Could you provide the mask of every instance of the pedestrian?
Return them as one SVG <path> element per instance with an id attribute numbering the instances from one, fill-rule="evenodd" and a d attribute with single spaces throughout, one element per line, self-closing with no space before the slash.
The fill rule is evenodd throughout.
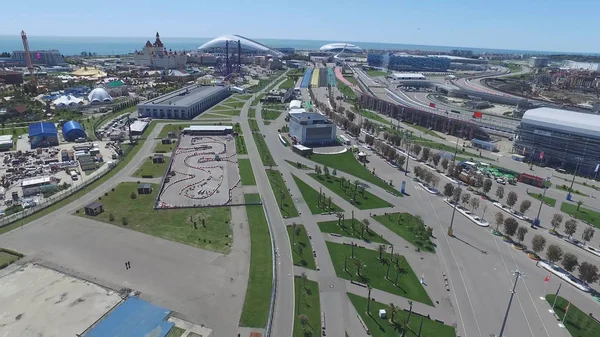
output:
<path id="1" fill-rule="evenodd" d="M 130 269 L 128 268 L 128 264 L 126 261 L 125 264 L 126 270 Z"/>
<path id="2" fill-rule="evenodd" d="M 537 260 L 536 263 L 536 267 L 539 266 L 539 260 Z"/>

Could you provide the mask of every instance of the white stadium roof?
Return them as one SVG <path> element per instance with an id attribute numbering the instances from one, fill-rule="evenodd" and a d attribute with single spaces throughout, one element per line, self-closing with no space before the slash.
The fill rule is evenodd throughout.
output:
<path id="1" fill-rule="evenodd" d="M 101 103 L 112 102 L 113 98 L 107 93 L 105 89 L 101 88 L 95 88 L 90 92 L 88 96 L 88 100 L 92 103 Z"/>
<path id="2" fill-rule="evenodd" d="M 256 41 L 250 39 L 239 35 L 228 35 L 220 36 L 198 47 L 198 50 L 209 50 L 213 48 L 217 48 L 224 49 L 228 40 L 229 42 L 230 52 L 235 52 L 237 49 L 237 41 L 239 40 L 243 51 L 252 52 L 258 52 L 266 54 L 270 54 L 274 56 L 280 57 L 284 57 L 284 54 L 260 43 Z"/>
<path id="3" fill-rule="evenodd" d="M 562 132 L 578 134 L 598 138 L 600 135 L 600 116 L 595 114 L 581 113 L 572 111 L 544 107 L 527 110 L 522 118 L 521 123 L 528 124 L 545 128 L 558 130 Z"/>
<path id="4" fill-rule="evenodd" d="M 331 43 L 325 45 L 321 47 L 320 48 L 321 51 L 332 52 L 340 52 L 343 50 L 347 52 L 362 53 L 363 50 L 359 47 L 355 45 L 347 43 Z"/>

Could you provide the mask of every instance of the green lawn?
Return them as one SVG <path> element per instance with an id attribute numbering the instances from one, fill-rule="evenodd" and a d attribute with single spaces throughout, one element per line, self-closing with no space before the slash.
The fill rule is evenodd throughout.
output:
<path id="1" fill-rule="evenodd" d="M 543 202 L 551 207 L 555 207 L 556 201 L 556 199 L 550 197 L 544 196 L 542 194 L 543 193 L 538 193 L 528 192 L 528 195 L 538 200 L 542 200 L 542 195 L 543 196 L 543 201 Z"/>
<path id="2" fill-rule="evenodd" d="M 213 114 L 225 115 L 230 116 L 239 116 L 240 114 L 240 110 L 234 109 L 235 110 L 229 109 L 225 110 L 215 110 L 210 112 Z"/>
<path id="3" fill-rule="evenodd" d="M 177 144 L 177 143 L 166 144 L 162 144 L 162 142 L 158 142 L 153 151 L 155 153 L 172 153 L 173 149 L 176 148 Z"/>
<path id="4" fill-rule="evenodd" d="M 361 228 L 360 226 L 361 222 L 357 219 L 355 219 L 355 226 L 353 231 L 351 224 L 352 219 L 344 219 L 338 226 L 338 220 L 322 222 L 318 222 L 318 225 L 321 232 L 326 233 L 338 234 L 342 236 L 348 237 L 355 238 L 369 242 L 388 244 L 388 242 L 380 235 L 371 230 L 367 231 L 363 231 L 363 236 L 361 236 Z"/>
<path id="5" fill-rule="evenodd" d="M 390 265 L 389 279 L 385 278 L 387 270 L 387 264 L 390 260 L 390 253 L 383 253 L 383 262 L 378 261 L 379 253 L 376 251 L 358 247 L 354 248 L 354 260 L 351 254 L 352 248 L 348 245 L 326 242 L 337 276 L 346 279 L 368 284 L 374 288 L 394 294 L 429 305 L 433 306 L 432 302 L 419 280 L 404 257 L 400 255 L 399 262 L 400 269 L 398 273 L 394 265 Z M 358 275 L 355 261 L 360 261 L 361 266 L 360 276 Z M 344 271 L 344 262 L 345 258 L 347 262 L 347 269 Z M 395 283 L 397 273 L 398 279 L 397 286 Z"/>
<path id="6" fill-rule="evenodd" d="M 110 179 L 124 168 L 136 155 L 141 148 L 145 140 L 143 138 L 140 142 L 133 146 L 127 148 L 126 146 L 122 160 L 118 162 L 115 168 L 106 173 L 99 179 L 83 188 L 77 192 L 72 194 L 68 197 L 22 219 L 0 228 L 0 235 L 1 235 L 10 231 L 47 215 L 73 202 L 82 196 L 92 191 Z M 154 120 L 148 128 L 147 133 L 149 135 L 157 124 Z"/>
<path id="7" fill-rule="evenodd" d="M 337 81 L 337 86 L 339 90 L 342 94 L 346 96 L 351 100 L 353 100 L 357 98 L 356 94 L 350 87 L 346 86 L 343 82 L 339 81 Z"/>
<path id="8" fill-rule="evenodd" d="M 280 117 L 280 116 L 283 112 L 282 110 L 266 109 L 262 109 L 261 113 L 263 121 L 264 120 L 274 120 Z"/>
<path id="9" fill-rule="evenodd" d="M 134 177 L 145 178 L 159 178 L 163 176 L 168 167 L 170 158 L 166 157 L 164 163 L 158 163 L 154 164 L 151 158 L 146 159 L 142 166 L 138 169 L 134 175 Z"/>
<path id="10" fill-rule="evenodd" d="M 295 86 L 295 82 L 293 77 L 289 77 L 278 87 L 281 89 L 287 89 L 294 88 Z"/>
<path id="11" fill-rule="evenodd" d="M 391 321 L 391 310 L 388 304 L 372 301 L 370 302 L 369 311 L 367 315 L 367 298 L 352 294 L 346 293 L 358 313 L 360 314 L 363 321 L 368 327 L 371 336 L 376 337 L 395 337 L 400 336 L 402 329 L 408 318 L 408 311 L 400 310 L 394 316 L 394 322 Z M 435 321 L 435 318 L 429 319 L 424 316 L 421 335 L 425 337 L 456 337 L 455 329 L 451 326 Z M 413 313 L 408 324 L 407 337 L 417 337 L 422 317 Z M 379 317 L 379 312 L 381 309 L 385 309 L 387 316 L 386 320 Z"/>
<path id="12" fill-rule="evenodd" d="M 253 173 L 251 163 L 249 159 L 239 159 L 238 162 L 238 166 L 240 174 L 241 180 L 242 185 L 256 185 L 256 182 L 255 177 Z"/>
<path id="13" fill-rule="evenodd" d="M 240 135 L 239 135 L 235 137 L 236 150 L 237 154 L 241 155 L 246 154 L 248 154 L 247 149 L 245 142 L 244 136 Z"/>
<path id="14" fill-rule="evenodd" d="M 404 124 L 409 127 L 413 129 L 415 129 L 425 134 L 427 134 L 437 138 L 444 139 L 442 136 L 426 127 L 419 125 L 415 125 L 411 123 L 401 122 Z"/>
<path id="15" fill-rule="evenodd" d="M 250 129 L 253 132 L 260 132 L 260 130 L 257 121 L 254 119 L 249 119 L 248 121 Z"/>
<path id="16" fill-rule="evenodd" d="M 344 76 L 345 79 L 349 82 L 355 85 L 358 85 L 357 79 L 352 76 Z"/>
<path id="17" fill-rule="evenodd" d="M 263 135 L 257 132 L 253 133 L 253 137 L 263 164 L 263 165 L 268 166 L 277 166 L 270 152 L 267 144 Z"/>
<path id="18" fill-rule="evenodd" d="M 295 206 L 288 189 L 281 175 L 280 171 L 276 170 L 267 169 L 266 171 L 269 181 L 271 187 L 280 209 L 281 214 L 285 218 L 291 218 L 299 216 L 298 212 Z"/>
<path id="19" fill-rule="evenodd" d="M 423 147 L 427 147 L 433 150 L 445 151 L 453 154 L 457 147 L 435 142 L 431 140 L 418 137 L 408 137 L 413 138 L 411 141 L 418 144 L 422 145 Z M 458 150 L 457 152 L 457 156 L 461 155 L 468 155 L 478 159 L 483 160 L 496 161 L 496 159 L 488 158 L 490 157 L 481 156 L 477 153 L 467 151 L 459 144 Z"/>
<path id="20" fill-rule="evenodd" d="M 563 184 L 564 185 L 555 185 L 556 188 L 563 191 L 567 192 L 569 191 L 569 187 Z M 589 197 L 589 195 L 585 193 L 581 192 L 578 190 L 571 190 L 570 192 L 573 194 L 580 195 L 582 196 Z"/>
<path id="21" fill-rule="evenodd" d="M 104 212 L 96 216 L 85 215 L 83 209 L 79 209 L 77 215 L 127 228 L 168 240 L 182 243 L 200 248 L 214 251 L 225 254 L 230 253 L 232 241 L 232 231 L 230 222 L 231 214 L 229 207 L 174 209 L 154 210 L 153 205 L 160 186 L 153 184 L 153 192 L 149 194 L 137 194 L 135 199 L 131 198 L 132 192 L 137 192 L 137 182 L 124 182 L 116 186 L 115 191 L 109 190 L 98 201 L 104 205 Z M 122 218 L 127 218 L 127 224 L 123 225 Z M 194 221 L 197 225 L 197 229 L 194 228 Z M 111 213 L 115 219 L 111 221 Z"/>
<path id="22" fill-rule="evenodd" d="M 307 184 L 299 178 L 293 175 L 292 175 L 295 182 L 312 214 L 319 214 L 332 211 L 332 212 L 343 211 L 339 206 L 332 202 L 329 205 L 329 199 L 326 199 L 320 202 L 319 201 L 319 192 L 314 189 Z M 331 205 L 331 207 L 328 206 Z"/>
<path id="23" fill-rule="evenodd" d="M 218 106 L 230 106 L 236 108 L 241 108 L 243 105 L 245 100 L 243 99 L 239 99 L 237 96 L 233 95 L 231 96 L 225 100 L 219 103 Z"/>
<path id="24" fill-rule="evenodd" d="M 567 316 L 566 322 L 562 322 L 565 324 L 566 328 L 572 337 L 595 337 L 600 336 L 600 325 L 587 315 L 589 314 L 582 311 L 575 305 L 571 304 Z M 554 308 L 555 312 L 562 321 L 565 315 L 567 305 L 569 304 L 568 300 L 560 296 L 559 295 Z M 545 297 L 550 306 L 554 303 L 555 295 L 553 294 L 547 294 Z M 593 315 L 597 317 L 597 313 Z"/>
<path id="25" fill-rule="evenodd" d="M 561 203 L 561 211 L 571 215 L 578 219 L 582 221 L 587 222 L 600 229 L 600 212 L 589 209 L 582 206 L 577 211 L 577 205 L 566 201 Z"/>
<path id="26" fill-rule="evenodd" d="M 293 226 L 287 226 L 287 230 L 292 247 L 292 251 L 293 263 L 295 265 L 314 270 L 316 270 L 316 266 L 315 261 L 313 255 L 313 249 L 308 235 L 304 226 L 300 224 L 297 224 L 297 232 L 295 236 Z"/>
<path id="27" fill-rule="evenodd" d="M 334 176 L 330 175 L 328 177 L 311 173 L 310 176 L 347 201 L 353 204 L 355 185 L 350 182 L 349 186 L 342 188 L 340 183 L 340 179 Z M 390 207 L 392 206 L 382 199 L 364 190 L 359 188 L 359 192 L 356 195 L 356 200 L 354 204 L 357 208 L 362 210 L 367 209 Z"/>
<path id="28" fill-rule="evenodd" d="M 287 163 L 299 169 L 306 170 L 313 170 L 313 168 L 309 167 L 306 165 L 302 163 L 298 162 L 294 162 L 289 160 L 285 160 Z"/>
<path id="29" fill-rule="evenodd" d="M 4 249 L 0 248 L 0 270 L 4 268 L 13 263 L 22 257 L 22 255 L 16 253 L 9 250 Z"/>
<path id="30" fill-rule="evenodd" d="M 175 132 L 179 133 L 185 128 L 190 126 L 192 124 L 168 124 L 164 125 L 160 132 L 158 137 L 161 138 L 167 138 L 169 132 Z"/>
<path id="31" fill-rule="evenodd" d="M 178 327 L 177 326 L 173 326 L 171 330 L 169 332 L 165 337 L 181 337 L 186 330 Z"/>
<path id="32" fill-rule="evenodd" d="M 401 237 L 423 251 L 430 252 L 435 252 L 435 244 L 431 242 L 431 238 L 423 239 L 424 236 L 417 237 L 414 232 L 414 228 L 418 223 L 418 219 L 410 213 L 389 213 L 386 215 L 373 216 L 374 219 Z"/>
<path id="33" fill-rule="evenodd" d="M 272 287 L 272 254 L 271 239 L 267 223 L 262 205 L 248 205 L 246 208 L 250 231 L 251 248 L 249 277 L 247 290 L 239 325 L 245 327 L 263 328 L 266 326 L 270 304 L 271 291 Z M 253 202 L 261 199 L 258 194 L 247 194 L 245 197 L 246 202 Z"/>
<path id="34" fill-rule="evenodd" d="M 314 154 L 310 156 L 310 160 L 333 169 L 334 168 L 338 170 L 349 174 L 366 181 L 378 186 L 395 194 L 400 195 L 400 193 L 392 186 L 391 186 L 386 182 L 377 177 L 359 162 L 350 151 L 343 152 L 345 153 L 332 155 L 330 154 Z"/>
<path id="35" fill-rule="evenodd" d="M 214 113 L 202 113 L 199 118 L 203 120 L 208 119 L 219 119 L 225 121 L 230 121 L 231 119 L 232 118 L 227 116 L 218 114 L 217 115 L 218 111 Z"/>
<path id="36" fill-rule="evenodd" d="M 361 109 L 360 108 L 359 113 L 359 114 L 366 118 L 371 119 L 378 122 L 391 126 L 392 124 L 389 120 L 382 116 L 372 111 Z"/>
<path id="37" fill-rule="evenodd" d="M 368 69 L 367 74 L 372 77 L 381 76 L 387 76 L 388 74 L 388 72 L 384 71 L 373 70 L 369 70 Z"/>
<path id="38" fill-rule="evenodd" d="M 295 276 L 294 280 L 295 294 L 295 313 L 293 329 L 293 337 L 298 337 L 321 336 L 321 317 L 320 304 L 319 287 L 317 282 L 309 280 L 303 280 L 303 278 L 299 276 Z M 308 319 L 306 324 L 303 329 L 299 319 L 300 315 L 305 315 Z"/>

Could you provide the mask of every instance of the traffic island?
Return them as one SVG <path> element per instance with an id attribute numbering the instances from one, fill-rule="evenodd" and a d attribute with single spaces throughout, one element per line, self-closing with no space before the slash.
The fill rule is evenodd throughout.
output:
<path id="1" fill-rule="evenodd" d="M 294 223 L 293 225 L 287 226 L 287 230 L 290 240 L 292 251 L 293 263 L 294 265 L 314 270 L 316 270 L 316 266 L 313 254 L 313 250 L 307 231 L 303 225 Z"/>
<path id="2" fill-rule="evenodd" d="M 390 213 L 383 215 L 373 216 L 374 219 L 410 243 L 416 248 L 422 251 L 435 253 L 436 244 L 431 241 L 433 234 L 433 229 L 430 227 L 425 225 L 422 219 L 409 213 Z"/>
<path id="3" fill-rule="evenodd" d="M 350 245 L 327 242 L 327 247 L 333 263 L 337 276 L 352 281 L 369 285 L 374 288 L 394 294 L 432 306 L 433 304 L 427 293 L 404 256 L 396 254 L 392 257 L 389 253 L 383 251 L 379 252 Z"/>
<path id="4" fill-rule="evenodd" d="M 294 280 L 295 294 L 295 313 L 293 329 L 293 337 L 317 336 L 321 336 L 321 319 L 320 300 L 318 283 L 307 279 L 301 276 L 296 276 Z"/>
<path id="5" fill-rule="evenodd" d="M 382 236 L 369 229 L 367 229 L 364 223 L 355 219 L 353 227 L 352 223 L 353 219 L 344 219 L 346 218 L 332 221 L 320 222 L 318 224 L 320 231 L 324 233 L 328 233 L 335 236 L 354 238 L 368 242 L 380 243 L 385 244 L 390 244 Z"/>
<path id="6" fill-rule="evenodd" d="M 327 188 L 359 209 L 363 210 L 368 209 L 392 207 L 394 206 L 384 200 L 365 190 L 365 189 L 358 181 L 352 182 L 343 178 L 339 178 L 331 175 L 319 174 L 313 173 L 309 175 Z"/>
<path id="7" fill-rule="evenodd" d="M 405 309 L 403 310 L 397 306 L 392 306 L 371 300 L 369 305 L 367 298 L 348 293 L 347 295 L 350 301 L 362 319 L 371 335 L 375 337 L 396 337 L 402 335 L 402 331 L 406 329 L 406 336 L 414 337 L 419 336 L 419 330 L 421 329 L 421 336 L 450 337 L 455 337 L 456 333 L 455 328 L 433 318 L 416 312 L 410 312 Z"/>

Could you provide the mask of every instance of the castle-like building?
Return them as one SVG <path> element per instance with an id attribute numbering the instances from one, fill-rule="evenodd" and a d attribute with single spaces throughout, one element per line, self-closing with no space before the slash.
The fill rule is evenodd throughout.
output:
<path id="1" fill-rule="evenodd" d="M 171 51 L 172 50 L 167 51 L 160 39 L 159 33 L 157 32 L 155 41 L 153 44 L 148 40 L 142 51 L 136 51 L 134 54 L 134 61 L 135 65 L 148 67 L 156 69 L 174 69 L 184 67 L 187 61 L 187 55 L 181 52 L 179 53 Z"/>

